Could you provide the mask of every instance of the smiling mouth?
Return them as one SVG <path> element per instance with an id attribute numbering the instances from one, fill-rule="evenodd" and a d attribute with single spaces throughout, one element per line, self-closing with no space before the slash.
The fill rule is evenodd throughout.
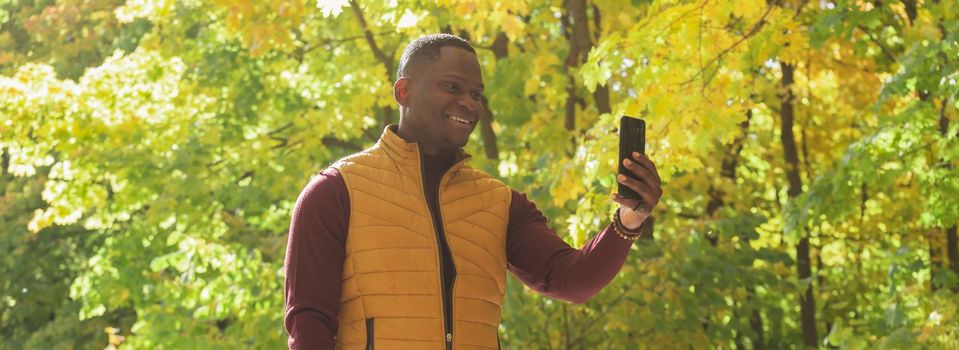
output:
<path id="1" fill-rule="evenodd" d="M 471 121 L 464 118 L 459 117 L 447 114 L 443 114 L 446 118 L 454 121 L 468 126 L 472 125 L 476 122 L 475 121 Z"/>

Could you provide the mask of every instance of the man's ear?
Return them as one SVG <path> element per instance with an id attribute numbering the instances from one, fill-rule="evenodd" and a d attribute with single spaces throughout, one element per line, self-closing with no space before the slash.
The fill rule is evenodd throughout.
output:
<path id="1" fill-rule="evenodd" d="M 411 87 L 409 79 L 405 77 L 401 77 L 394 83 L 393 92 L 394 98 L 396 102 L 400 105 L 404 107 L 409 107 Z"/>

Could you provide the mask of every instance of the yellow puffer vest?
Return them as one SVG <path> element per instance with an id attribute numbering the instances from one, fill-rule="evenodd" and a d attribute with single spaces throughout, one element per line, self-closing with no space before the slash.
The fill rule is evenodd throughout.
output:
<path id="1" fill-rule="evenodd" d="M 444 174 L 439 185 L 439 222 L 435 223 L 427 202 L 418 144 L 405 142 L 390 127 L 386 129 L 380 139 L 372 148 L 342 159 L 333 165 L 342 175 L 348 190 L 351 207 L 344 266 L 337 346 L 342 349 L 451 349 L 498 349 L 497 333 L 506 283 L 506 234 L 511 193 L 506 185 L 483 172 L 466 166 L 469 156 L 460 152 L 459 161 Z M 451 315 L 444 315 L 443 284 L 438 239 L 447 240 L 457 275 L 452 287 Z M 446 330 L 446 318 L 451 318 L 452 329 Z"/>

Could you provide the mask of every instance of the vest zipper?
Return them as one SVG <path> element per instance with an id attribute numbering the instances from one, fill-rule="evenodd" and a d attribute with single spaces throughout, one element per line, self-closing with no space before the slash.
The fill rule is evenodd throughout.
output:
<path id="1" fill-rule="evenodd" d="M 367 340 L 365 350 L 374 350 L 374 318 L 366 318 L 366 326 Z"/>
<path id="2" fill-rule="evenodd" d="M 441 297 L 443 305 L 445 339 L 445 350 L 452 350 L 452 290 L 455 283 L 455 269 L 445 236 L 445 232 L 443 228 L 439 197 L 439 187 L 437 190 L 436 207 L 434 208 L 430 205 L 426 171 L 422 152 L 420 152 L 420 158 L 421 176 L 423 183 L 424 198 L 430 211 L 437 241 L 439 260 L 440 281 L 442 288 Z M 444 260 L 449 259 L 451 265 L 454 269 L 451 283 L 446 283 L 445 275 L 446 273 Z M 437 186 L 441 185 L 447 170 L 440 175 L 440 182 Z"/>

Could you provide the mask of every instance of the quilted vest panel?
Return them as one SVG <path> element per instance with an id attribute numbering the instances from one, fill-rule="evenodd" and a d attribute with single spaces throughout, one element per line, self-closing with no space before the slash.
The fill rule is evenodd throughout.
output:
<path id="1" fill-rule="evenodd" d="M 343 176 L 350 198 L 350 219 L 346 244 L 337 346 L 342 349 L 365 349 L 371 344 L 380 349 L 444 349 L 446 338 L 438 239 L 426 197 L 418 147 L 415 143 L 407 143 L 388 127 L 378 143 L 371 148 L 342 159 L 333 165 Z M 506 231 L 511 193 L 506 185 L 483 172 L 466 166 L 469 156 L 460 152 L 460 160 L 443 175 L 439 190 L 440 228 L 445 234 L 456 271 L 456 278 L 452 288 L 452 343 L 454 349 L 494 349 L 498 347 L 497 333 L 506 283 Z"/>

